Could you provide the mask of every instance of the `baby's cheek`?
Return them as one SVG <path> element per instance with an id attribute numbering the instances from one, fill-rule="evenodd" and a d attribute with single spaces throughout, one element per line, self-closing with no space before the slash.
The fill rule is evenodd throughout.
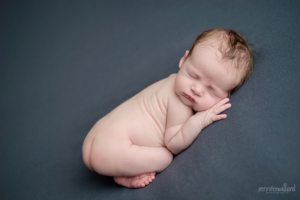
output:
<path id="1" fill-rule="evenodd" d="M 175 89 L 180 92 L 182 92 L 183 88 L 185 88 L 185 84 L 184 80 L 180 79 L 178 79 L 175 83 Z"/>
<path id="2" fill-rule="evenodd" d="M 208 109 L 209 109 L 215 105 L 215 101 L 210 99 L 204 99 L 196 105 L 194 109 L 195 111 L 199 112 L 204 111 Z"/>
<path id="3" fill-rule="evenodd" d="M 218 99 L 216 102 L 216 99 L 212 99 L 211 101 L 210 99 L 209 107 L 207 109 L 211 108 L 212 107 L 217 103 L 220 101 Z"/>
<path id="4" fill-rule="evenodd" d="M 203 104 L 202 106 L 201 103 L 197 104 L 196 106 L 194 106 L 193 110 L 197 112 L 201 112 L 207 110 L 205 106 L 204 108 Z"/>

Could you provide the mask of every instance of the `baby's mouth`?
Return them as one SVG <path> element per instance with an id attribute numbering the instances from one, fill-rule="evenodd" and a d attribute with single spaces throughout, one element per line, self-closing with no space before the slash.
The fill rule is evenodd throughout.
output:
<path id="1" fill-rule="evenodd" d="M 184 92 L 183 95 L 183 96 L 189 100 L 193 103 L 195 103 L 195 99 L 189 95 L 185 94 Z"/>

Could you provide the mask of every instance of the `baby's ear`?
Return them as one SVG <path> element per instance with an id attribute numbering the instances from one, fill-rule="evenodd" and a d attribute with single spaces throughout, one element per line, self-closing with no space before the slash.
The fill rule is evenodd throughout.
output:
<path id="1" fill-rule="evenodd" d="M 180 60 L 179 64 L 179 68 L 181 68 L 182 65 L 188 56 L 189 54 L 189 50 L 186 50 L 185 54 L 184 55 Z"/>

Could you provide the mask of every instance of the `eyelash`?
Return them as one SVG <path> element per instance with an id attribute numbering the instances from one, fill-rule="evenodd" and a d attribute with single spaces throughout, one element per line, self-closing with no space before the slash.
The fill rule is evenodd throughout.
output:
<path id="1" fill-rule="evenodd" d="M 213 92 L 211 88 L 208 89 L 208 90 L 211 95 L 215 97 L 217 97 L 214 92 Z"/>
<path id="2" fill-rule="evenodd" d="M 189 76 L 195 79 L 197 78 L 193 75 L 192 75 L 187 71 L 186 71 Z"/>

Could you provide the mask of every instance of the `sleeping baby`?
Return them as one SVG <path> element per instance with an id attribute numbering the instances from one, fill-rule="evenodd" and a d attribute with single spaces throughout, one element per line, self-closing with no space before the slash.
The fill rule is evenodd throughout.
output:
<path id="1" fill-rule="evenodd" d="M 229 100 L 230 93 L 239 88 L 250 76 L 253 66 L 253 58 L 247 42 L 243 36 L 232 30 L 222 29 L 214 29 L 202 33 L 198 37 L 190 50 L 186 52 L 180 60 L 178 73 L 172 75 L 151 85 L 120 105 L 97 122 L 87 135 L 83 144 L 83 159 L 86 166 L 90 169 L 102 175 L 113 176 L 116 183 L 129 188 L 139 188 L 144 187 L 154 180 L 156 173 L 162 171 L 170 165 L 174 155 L 178 154 L 190 146 L 202 130 L 207 126 L 216 121 L 224 119 L 228 116 L 222 112 L 231 107 Z"/>

